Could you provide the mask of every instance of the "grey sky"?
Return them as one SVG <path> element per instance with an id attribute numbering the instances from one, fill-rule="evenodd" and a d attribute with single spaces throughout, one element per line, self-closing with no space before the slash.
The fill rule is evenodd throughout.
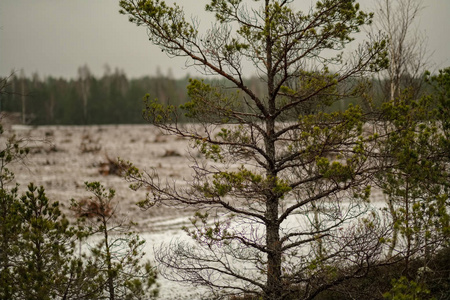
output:
<path id="1" fill-rule="evenodd" d="M 135 26 L 127 21 L 127 17 L 119 14 L 118 0 L 0 0 L 0 76 L 6 76 L 13 70 L 23 69 L 27 75 L 37 71 L 40 76 L 61 76 L 67 78 L 76 77 L 78 67 L 86 63 L 95 75 L 103 75 L 105 63 L 112 68 L 117 67 L 124 70 L 129 77 L 137 77 L 147 75 L 155 75 L 158 66 L 164 75 L 170 67 L 174 77 L 181 77 L 187 74 L 195 74 L 195 70 L 184 68 L 184 58 L 170 59 L 156 47 L 149 42 L 144 28 Z M 450 0 L 425 0 L 426 9 L 421 13 L 420 24 L 428 38 L 430 51 L 433 51 L 432 61 L 439 69 L 450 65 Z M 198 13 L 203 24 L 209 24 L 212 20 L 201 12 L 208 0 L 179 0 L 178 3 L 187 9 L 187 15 Z M 294 4 L 305 7 L 309 7 L 311 0 L 296 0 Z M 371 0 L 361 0 L 363 7 Z"/>

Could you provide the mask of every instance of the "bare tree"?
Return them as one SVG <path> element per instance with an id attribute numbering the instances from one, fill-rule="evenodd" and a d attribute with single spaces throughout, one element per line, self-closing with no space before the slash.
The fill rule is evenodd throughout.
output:
<path id="1" fill-rule="evenodd" d="M 423 0 L 376 0 L 375 4 L 377 13 L 374 22 L 375 28 L 387 35 L 388 40 L 389 66 L 386 71 L 380 73 L 380 83 L 386 82 L 385 99 L 392 101 L 399 107 L 395 109 L 402 112 L 391 119 L 397 120 L 390 124 L 390 130 L 397 132 L 386 143 L 386 148 L 390 148 L 392 157 L 396 160 L 395 167 L 383 174 L 381 185 L 385 194 L 387 205 L 394 224 L 388 256 L 404 251 L 404 255 L 406 260 L 405 269 L 409 268 L 410 258 L 421 255 L 421 251 L 439 248 L 442 236 L 430 233 L 440 231 L 429 224 L 440 224 L 434 220 L 437 216 L 429 212 L 424 213 L 424 209 L 432 206 L 443 207 L 439 199 L 443 197 L 440 168 L 442 168 L 442 154 L 436 145 L 438 138 L 432 135 L 428 137 L 420 127 L 425 127 L 432 131 L 430 123 L 423 125 L 422 121 L 429 118 L 428 112 L 420 105 L 408 112 L 408 117 L 399 116 L 405 113 L 403 105 L 419 98 L 424 80 L 425 70 L 429 65 L 429 51 L 426 38 L 420 30 L 417 23 L 419 15 L 425 7 Z M 421 157 L 423 161 L 419 165 L 417 157 Z M 406 88 L 408 93 L 402 93 Z M 434 132 L 438 137 L 440 133 Z M 431 258 L 428 253 L 427 259 Z M 411 170 L 417 167 L 415 171 Z"/>
<path id="2" fill-rule="evenodd" d="M 84 123 L 87 123 L 87 116 L 88 112 L 87 109 L 88 103 L 88 99 L 90 92 L 90 85 L 91 73 L 87 65 L 78 68 L 79 84 L 80 93 L 82 98 L 83 108 L 83 117 Z"/>
<path id="3" fill-rule="evenodd" d="M 386 95 L 390 101 L 398 98 L 402 90 L 410 87 L 414 99 L 420 92 L 423 81 L 423 77 L 425 69 L 429 64 L 429 50 L 427 47 L 427 39 L 418 28 L 417 19 L 424 7 L 423 0 L 377 0 L 375 3 L 377 13 L 374 21 L 374 25 L 377 30 L 386 34 L 388 39 L 389 66 L 386 72 L 382 72 L 381 74 L 387 75 L 387 88 Z"/>
<path id="4" fill-rule="evenodd" d="M 381 40 L 363 44 L 352 54 L 346 56 L 341 53 L 361 26 L 370 22 L 372 16 L 359 10 L 359 5 L 350 0 L 320 1 L 307 12 L 295 11 L 293 1 L 260 1 L 212 0 L 205 9 L 216 16 L 217 23 L 201 35 L 197 18 L 187 22 L 181 7 L 160 1 L 122 0 L 119 5 L 132 22 L 146 27 L 150 41 L 169 55 L 189 58 L 187 64 L 196 67 L 205 74 L 219 75 L 228 82 L 227 86 L 210 85 L 200 80 L 191 80 L 188 86 L 189 102 L 179 107 L 164 105 L 148 96 L 145 118 L 168 133 L 189 139 L 205 160 L 193 158 L 192 177 L 183 185 L 162 181 L 156 173 L 140 171 L 130 163 L 126 176 L 136 189 L 144 185 L 151 191 L 141 207 L 148 208 L 157 203 L 181 208 L 192 207 L 198 209 L 186 231 L 195 242 L 175 242 L 161 247 L 157 254 L 162 273 L 173 280 L 209 287 L 216 296 L 247 295 L 273 300 L 292 298 L 299 299 L 312 299 L 322 292 L 350 278 L 362 276 L 383 257 L 381 241 L 386 229 L 382 220 L 368 203 L 373 176 L 383 167 L 376 146 L 381 136 L 362 131 L 370 126 L 360 108 L 351 106 L 342 112 L 325 113 L 329 106 L 345 97 L 356 96 L 353 85 L 343 83 L 363 78 L 386 65 L 385 43 Z M 246 60 L 252 62 L 266 88 L 266 94 L 259 96 L 247 86 L 244 79 L 247 70 L 242 66 Z M 180 116 L 188 116 L 194 124 L 178 124 Z"/>
<path id="5" fill-rule="evenodd" d="M 26 113 L 27 113 L 26 109 L 26 105 L 25 86 L 25 82 L 26 80 L 24 71 L 21 68 L 20 75 L 21 89 L 22 113 L 22 124 L 26 124 Z"/>

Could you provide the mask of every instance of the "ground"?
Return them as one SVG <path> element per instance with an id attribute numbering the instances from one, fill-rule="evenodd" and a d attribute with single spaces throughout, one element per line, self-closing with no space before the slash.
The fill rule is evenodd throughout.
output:
<path id="1" fill-rule="evenodd" d="M 110 161 L 114 161 L 119 157 L 124 160 L 132 162 L 141 169 L 150 171 L 154 169 L 162 179 L 182 183 L 190 174 L 190 156 L 196 153 L 189 145 L 188 141 L 171 136 L 163 135 L 160 130 L 150 125 L 109 125 L 87 126 L 42 126 L 36 127 L 17 125 L 5 126 L 5 131 L 0 140 L 0 147 L 3 148 L 7 137 L 14 135 L 23 141 L 23 145 L 30 148 L 30 153 L 24 161 L 11 166 L 22 194 L 26 189 L 26 185 L 31 182 L 38 186 L 44 186 L 48 198 L 52 201 L 59 201 L 63 213 L 71 220 L 76 220 L 76 214 L 70 207 L 71 199 L 79 200 L 92 195 L 85 190 L 84 182 L 100 181 L 105 187 L 116 189 L 116 195 L 114 200 L 117 205 L 118 218 L 132 221 L 137 224 L 135 228 L 146 241 L 145 253 L 155 266 L 153 250 L 163 243 L 168 243 L 174 240 L 187 238 L 181 227 L 189 224 L 189 216 L 193 215 L 192 211 L 161 207 L 153 207 L 147 210 L 142 210 L 135 204 L 144 198 L 147 191 L 143 189 L 136 192 L 129 188 L 129 183 L 119 176 L 110 173 L 108 166 Z M 160 291 L 160 300 L 201 299 L 204 291 L 159 277 Z"/>
<path id="2" fill-rule="evenodd" d="M 142 170 L 150 171 L 155 170 L 163 180 L 169 180 L 181 184 L 190 177 L 192 161 L 191 156 L 197 156 L 196 151 L 190 147 L 189 141 L 172 136 L 163 135 L 160 130 L 150 125 L 106 125 L 84 126 L 45 126 L 35 127 L 15 125 L 7 127 L 0 141 L 3 149 L 6 137 L 13 135 L 24 141 L 24 145 L 30 148 L 30 153 L 24 162 L 13 165 L 12 170 L 16 176 L 16 180 L 21 186 L 21 191 L 25 190 L 29 182 L 44 186 L 48 197 L 52 201 L 59 201 L 63 211 L 69 219 L 75 220 L 75 212 L 70 209 L 71 199 L 79 200 L 91 195 L 85 189 L 84 182 L 98 181 L 108 188 L 116 189 L 115 201 L 119 218 L 131 220 L 137 224 L 136 229 L 147 242 L 145 250 L 152 262 L 154 248 L 174 240 L 189 238 L 180 228 L 189 224 L 189 216 L 193 216 L 193 211 L 183 210 L 164 207 L 153 207 L 147 210 L 142 210 L 135 204 L 145 197 L 145 188 L 135 192 L 129 188 L 129 183 L 119 176 L 112 174 L 108 162 L 114 162 L 118 157 L 135 165 Z M 201 299 L 204 292 L 200 289 L 159 278 L 161 299 Z M 383 203 L 381 192 L 375 191 L 370 198 L 379 205 Z"/>
<path id="3" fill-rule="evenodd" d="M 109 162 L 115 161 L 119 158 L 131 162 L 141 169 L 150 171 L 155 170 L 165 180 L 181 182 L 190 174 L 190 157 L 194 150 L 189 147 L 189 142 L 172 136 L 163 135 L 160 130 L 150 125 L 109 125 L 87 126 L 45 126 L 35 127 L 16 125 L 4 131 L 2 144 L 5 138 L 14 134 L 18 138 L 24 140 L 24 145 L 30 148 L 30 153 L 25 161 L 11 167 L 23 192 L 30 181 L 39 186 L 44 186 L 48 198 L 52 201 L 59 201 L 63 211 L 70 219 L 75 218 L 75 212 L 69 209 L 71 199 L 78 200 L 91 195 L 85 190 L 84 182 L 100 181 L 105 187 L 116 189 L 116 195 L 114 201 L 118 204 L 117 211 L 121 217 L 129 218 L 137 223 L 137 229 L 141 232 L 158 232 L 162 230 L 174 229 L 179 230 L 182 225 L 177 222 L 180 216 L 192 215 L 191 211 L 183 211 L 160 207 L 154 207 L 145 211 L 136 206 L 136 202 L 144 199 L 146 190 L 142 189 L 136 192 L 129 188 L 129 184 L 121 177 L 111 173 Z"/>

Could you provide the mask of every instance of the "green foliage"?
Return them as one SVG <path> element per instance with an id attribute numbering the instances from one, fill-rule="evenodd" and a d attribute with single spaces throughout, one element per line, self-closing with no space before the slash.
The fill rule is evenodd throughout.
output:
<path id="1" fill-rule="evenodd" d="M 144 98 L 145 108 L 143 112 L 144 116 L 147 120 L 151 120 L 155 124 L 172 123 L 176 121 L 176 116 L 174 115 L 176 107 L 172 105 L 163 106 L 157 99 L 151 100 L 149 99 L 150 95 L 148 93 Z"/>
<path id="2" fill-rule="evenodd" d="M 11 188 L 8 186 L 14 178 L 14 174 L 9 169 L 8 165 L 15 162 L 20 161 L 27 155 L 29 150 L 21 145 L 22 143 L 13 136 L 6 140 L 5 146 L 0 152 L 0 248 L 0 299 L 7 299 L 12 297 L 17 294 L 19 290 L 14 278 L 16 276 L 14 260 L 20 249 L 17 238 L 21 232 L 23 227 L 20 212 L 23 208 L 19 200 L 18 191 L 18 185 Z M 0 123 L 0 135 L 4 135 L 3 128 Z"/>
<path id="3" fill-rule="evenodd" d="M 403 275 L 404 267 L 402 261 L 375 267 L 369 270 L 366 276 L 352 279 L 343 283 L 342 285 L 334 287 L 332 290 L 321 293 L 313 299 L 322 300 L 369 299 L 373 300 L 392 299 L 415 299 L 419 300 L 426 299 L 448 299 L 448 289 L 450 282 L 448 277 L 449 273 L 449 248 L 440 249 L 431 261 L 427 261 L 427 267 L 423 267 L 424 259 L 415 260 L 411 265 L 411 276 L 408 278 Z"/>
<path id="4" fill-rule="evenodd" d="M 43 187 L 38 188 L 30 184 L 26 193 L 20 200 L 20 210 L 17 212 L 21 219 L 21 232 L 18 241 L 20 264 L 16 266 L 16 271 L 18 275 L 16 279 L 19 291 L 19 295 L 25 299 L 51 299 L 56 298 L 59 292 L 62 291 L 67 283 L 66 273 L 70 268 L 70 259 L 75 247 L 75 243 L 76 233 L 75 229 L 70 227 L 67 219 L 60 214 L 58 201 L 51 204 L 45 195 Z"/>
<path id="5" fill-rule="evenodd" d="M 388 199 L 388 209 L 393 218 L 394 226 L 394 231 L 391 243 L 391 252 L 399 241 L 398 233 L 406 242 L 406 256 L 410 256 L 416 253 L 421 249 L 426 249 L 428 254 L 444 242 L 449 230 L 448 191 L 448 161 L 442 154 L 447 151 L 442 141 L 448 140 L 445 129 L 443 129 L 438 112 L 434 109 L 431 97 L 424 97 L 418 100 L 412 100 L 406 92 L 402 98 L 393 103 L 384 103 L 383 110 L 386 117 L 385 126 L 391 127 L 386 141 L 383 146 L 383 151 L 390 155 L 389 168 L 384 172 L 380 173 L 381 186 Z"/>
<path id="6" fill-rule="evenodd" d="M 62 298 L 68 291 L 75 276 L 74 272 L 77 258 L 73 256 L 75 247 L 75 241 L 83 232 L 69 225 L 68 221 L 60 212 L 58 202 L 51 203 L 46 196 L 43 187 L 38 188 L 32 184 L 28 185 L 28 189 L 23 196 L 19 196 L 18 184 L 9 190 L 9 184 L 15 175 L 8 169 L 6 165 L 22 160 L 29 150 L 22 147 L 20 142 L 10 137 L 1 153 L 0 159 L 1 163 L 0 176 L 1 187 L 0 192 L 0 225 L 1 230 L 0 241 L 1 248 L 0 287 L 0 299 L 53 299 Z"/>
<path id="7" fill-rule="evenodd" d="M 18 288 L 15 284 L 14 275 L 14 264 L 12 264 L 14 258 L 19 250 L 16 240 L 21 228 L 21 220 L 17 212 L 19 206 L 17 192 L 17 188 L 14 188 L 9 191 L 5 189 L 0 189 L 0 205 L 1 203 L 0 212 L 0 227 L 1 229 L 0 244 L 1 249 L 0 254 L 1 267 L 0 272 L 0 299 L 10 299 L 18 293 Z"/>
<path id="8" fill-rule="evenodd" d="M 401 277 L 398 279 L 392 279 L 392 289 L 388 292 L 383 295 L 385 299 L 394 300 L 406 300 L 427 299 L 435 299 L 428 296 L 430 292 L 427 288 L 424 287 L 420 284 L 413 280 L 409 280 L 405 277 Z"/>
<path id="9" fill-rule="evenodd" d="M 112 189 L 107 189 L 98 182 L 85 182 L 86 190 L 94 194 L 90 199 L 91 205 L 87 208 L 80 207 L 79 203 L 73 201 L 72 208 L 78 210 L 89 209 L 89 217 L 80 219 L 80 223 L 89 229 L 90 239 L 98 240 L 89 249 L 89 254 L 85 257 L 87 265 L 96 271 L 91 280 L 97 298 L 118 299 L 155 299 L 158 295 L 158 287 L 155 288 L 157 275 L 155 270 L 148 260 L 143 261 L 145 254 L 142 250 L 146 242 L 131 230 L 132 223 L 126 224 L 118 219 L 113 201 L 116 192 Z"/>
<path id="10" fill-rule="evenodd" d="M 238 97 L 240 93 L 224 93 L 220 87 L 216 87 L 206 83 L 202 80 L 190 79 L 187 87 L 187 91 L 190 101 L 181 106 L 181 109 L 185 111 L 185 116 L 197 122 L 206 122 L 211 123 L 226 124 L 235 121 L 229 118 L 233 115 L 232 112 L 242 110 L 241 104 Z"/>
<path id="11" fill-rule="evenodd" d="M 126 176 L 136 189 L 145 185 L 150 191 L 141 207 L 150 207 L 156 203 L 196 210 L 191 223 L 185 230 L 197 243 L 175 242 L 161 247 L 157 256 L 167 277 L 177 280 L 210 287 L 215 297 L 252 295 L 266 300 L 291 299 L 313 299 L 326 290 L 344 286 L 345 281 L 363 276 L 380 264 L 391 263 L 391 257 L 386 256 L 386 242 L 395 240 L 390 231 L 406 237 L 407 246 L 399 249 L 407 260 L 422 252 L 438 251 L 444 237 L 437 227 L 446 228 L 447 213 L 446 164 L 442 162 L 444 132 L 429 100 L 411 101 L 405 92 L 405 100 L 387 104 L 376 112 L 372 106 L 365 112 L 357 105 L 341 106 L 338 112 L 335 107 L 352 97 L 361 96 L 370 103 L 367 87 L 370 73 L 387 67 L 386 41 L 381 39 L 363 44 L 348 56 L 341 52 L 351 42 L 361 26 L 371 24 L 372 15 L 361 11 L 356 1 L 317 1 L 308 12 L 296 11 L 290 1 L 210 0 L 204 10 L 215 15 L 217 22 L 202 35 L 196 21 L 189 23 L 180 7 L 157 0 L 121 0 L 122 13 L 128 15 L 132 23 L 146 27 L 150 41 L 172 56 L 182 56 L 205 73 L 221 76 L 225 81 L 213 84 L 200 80 L 190 80 L 188 87 L 189 102 L 179 106 L 155 100 L 147 102 L 145 118 L 166 132 L 191 140 L 199 155 L 193 158 L 193 177 L 181 187 L 162 182 L 157 174 L 141 172 L 130 164 Z M 381 187 L 392 200 L 390 210 L 393 222 L 370 206 L 371 187 Z M 248 71 L 243 64 L 251 62 L 266 90 L 262 93 L 243 79 Z M 182 116 L 195 124 L 179 124 Z"/>
<path id="12" fill-rule="evenodd" d="M 6 140 L 6 146 L 0 153 L 0 299 L 129 299 L 153 299 L 158 295 L 158 289 L 153 287 L 156 283 L 156 272 L 149 262 L 142 262 L 144 241 L 126 226 L 114 226 L 114 230 L 122 229 L 120 237 L 108 236 L 111 231 L 112 214 L 107 210 L 114 195 L 114 190 L 107 191 L 97 182 L 87 184 L 87 189 L 94 194 L 97 205 L 96 216 L 101 221 L 99 226 L 88 228 L 81 223 L 75 228 L 61 212 L 57 201 L 52 202 L 46 197 L 44 188 L 30 183 L 26 192 L 19 197 L 19 186 L 8 187 L 15 176 L 7 166 L 23 159 L 29 151 L 13 137 Z M 87 239 L 97 239 L 96 232 L 102 233 L 104 238 L 88 251 L 81 251 L 81 243 Z M 116 293 L 110 293 L 113 288 Z"/>
<path id="13" fill-rule="evenodd" d="M 8 165 L 15 162 L 23 159 L 28 152 L 28 149 L 22 147 L 21 142 L 12 137 L 6 140 L 5 146 L 0 153 L 0 246 L 0 299 L 10 299 L 17 296 L 20 290 L 16 283 L 17 270 L 18 254 L 20 250 L 19 237 L 22 231 L 22 223 L 23 219 L 21 215 L 23 208 L 22 204 L 19 199 L 18 192 L 18 186 L 9 187 L 9 183 L 14 179 L 14 174 L 9 170 Z M 0 132 L 3 136 L 3 129 L 0 124 Z"/>
<path id="14" fill-rule="evenodd" d="M 218 172 L 213 175 L 211 183 L 207 182 L 201 186 L 195 187 L 206 197 L 212 197 L 236 196 L 238 197 L 247 193 L 251 193 L 255 190 L 268 190 L 272 182 L 275 182 L 271 189 L 272 192 L 282 198 L 286 194 L 291 191 L 291 187 L 283 179 L 265 178 L 261 175 L 253 172 L 241 166 L 237 172 Z"/>
<path id="15" fill-rule="evenodd" d="M 158 35 L 163 32 L 169 35 L 168 37 L 173 40 L 180 39 L 187 41 L 195 38 L 197 34 L 197 30 L 189 23 L 185 21 L 183 10 L 176 4 L 172 7 L 168 6 L 164 1 L 157 0 L 153 1 L 138 1 L 134 2 L 126 1 L 120 1 L 121 8 L 120 13 L 129 15 L 129 21 L 138 25 L 146 25 L 153 31 L 149 34 L 150 40 L 156 44 L 162 44 L 163 40 Z M 179 53 L 174 50 L 166 49 L 170 54 L 175 55 Z M 174 44 L 174 49 L 176 49 L 177 44 Z M 139 18 L 133 16 L 139 14 Z"/>
<path id="16" fill-rule="evenodd" d="M 442 147 L 446 150 L 446 153 L 449 153 L 450 145 L 449 139 L 450 135 L 450 67 L 449 67 L 442 70 L 440 70 L 438 75 L 432 76 L 431 77 L 429 73 L 426 80 L 433 86 L 434 90 L 432 95 L 432 99 L 433 103 L 436 107 L 437 111 L 437 117 L 440 122 L 442 122 L 443 131 L 443 135 L 440 140 Z M 447 154 L 447 162 L 450 158 Z"/>

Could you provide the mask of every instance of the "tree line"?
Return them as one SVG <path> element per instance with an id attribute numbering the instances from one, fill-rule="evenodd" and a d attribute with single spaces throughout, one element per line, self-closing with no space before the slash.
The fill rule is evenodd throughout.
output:
<path id="1" fill-rule="evenodd" d="M 171 104 L 176 105 L 186 103 L 188 99 L 186 88 L 188 81 L 188 77 L 177 79 L 165 76 L 160 73 L 153 77 L 147 76 L 135 79 L 129 79 L 124 72 L 117 68 L 112 72 L 109 67 L 102 77 L 96 77 L 91 73 L 88 66 L 84 65 L 78 69 L 78 75 L 76 79 L 55 78 L 51 76 L 42 79 L 37 73 L 27 76 L 22 72 L 13 72 L 9 78 L 4 78 L 8 83 L 0 100 L 0 110 L 5 112 L 16 113 L 20 122 L 24 124 L 35 125 L 78 125 L 101 124 L 136 124 L 145 122 L 142 116 L 143 98 L 148 93 Z M 261 85 L 255 78 L 249 80 L 249 84 L 256 86 Z"/>
<path id="2" fill-rule="evenodd" d="M 19 112 L 23 117 L 22 121 L 27 124 L 39 125 L 44 124 L 68 125 L 73 124 L 99 124 L 142 123 L 141 109 L 143 95 L 149 92 L 177 103 L 187 100 L 184 91 L 187 79 L 176 80 L 163 77 L 146 77 L 138 79 L 128 79 L 124 72 L 117 69 L 113 72 L 106 72 L 101 78 L 97 78 L 91 74 L 89 69 L 86 65 L 78 68 L 78 79 L 67 79 L 50 77 L 42 78 L 35 72 L 31 77 L 26 77 L 23 72 L 15 73 L 8 79 L 9 83 L 1 100 L 1 110 L 9 112 Z"/>
<path id="3" fill-rule="evenodd" d="M 0 110 L 16 116 L 17 122 L 30 125 L 79 125 L 102 124 L 141 124 L 146 122 L 142 115 L 144 105 L 143 98 L 147 94 L 168 104 L 177 106 L 189 102 L 187 87 L 189 83 L 189 78 L 174 79 L 160 73 L 155 77 L 146 76 L 141 78 L 129 79 L 124 72 L 116 68 L 113 73 L 109 67 L 103 76 L 97 77 L 91 73 L 88 66 L 84 65 L 78 69 L 78 79 L 57 78 L 50 76 L 41 79 L 37 72 L 28 77 L 22 71 L 13 73 L 8 77 L 1 80 L 8 83 L 3 89 L 3 94 L 0 99 Z M 362 105 L 366 108 L 371 105 L 379 106 L 385 98 L 386 89 L 389 88 L 389 80 L 382 78 L 372 78 L 372 88 L 368 92 L 372 95 L 373 103 L 367 103 L 363 97 L 349 95 L 331 106 L 327 110 L 339 110 L 351 103 L 357 103 Z M 264 81 L 256 77 L 250 77 L 244 81 L 260 96 L 265 95 Z M 429 88 L 423 78 L 405 78 L 404 80 L 412 81 L 423 90 Z M 222 79 L 210 79 L 206 77 L 203 81 L 216 85 L 226 84 Z M 188 120 L 182 116 L 183 122 Z M 413 91 L 418 92 L 419 88 Z"/>

